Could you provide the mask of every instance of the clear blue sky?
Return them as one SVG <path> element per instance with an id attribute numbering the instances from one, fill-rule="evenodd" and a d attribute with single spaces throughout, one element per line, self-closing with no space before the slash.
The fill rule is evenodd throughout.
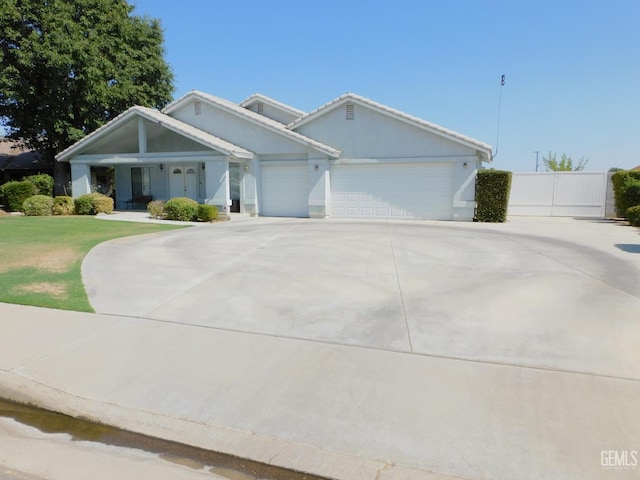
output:
<path id="1" fill-rule="evenodd" d="M 494 0 L 182 0 L 132 0 L 138 14 L 160 19 L 165 32 L 166 55 L 176 77 L 176 98 L 195 88 L 236 102 L 258 92 L 308 112 L 346 92 L 353 92 L 493 145 L 496 149 L 501 74 L 507 76 L 502 95 L 498 152 L 493 167 L 515 171 L 535 171 L 535 150 L 540 150 L 540 160 L 551 151 L 590 159 L 586 170 L 603 171 L 611 167 L 630 168 L 640 164 L 640 0 Z"/>

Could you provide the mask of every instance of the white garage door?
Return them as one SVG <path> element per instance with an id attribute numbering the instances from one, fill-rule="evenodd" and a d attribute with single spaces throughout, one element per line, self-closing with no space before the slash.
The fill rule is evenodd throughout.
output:
<path id="1" fill-rule="evenodd" d="M 261 214 L 267 216 L 309 217 L 308 199 L 309 193 L 308 167 L 306 163 L 302 165 L 266 165 L 262 163 L 262 201 Z"/>
<path id="2" fill-rule="evenodd" d="M 355 164 L 353 165 L 335 165 L 331 172 L 331 195 L 332 215 L 336 217 L 419 219 L 444 220 L 451 220 L 453 216 L 453 166 L 449 164 L 434 164 L 430 165 L 418 164 Z"/>

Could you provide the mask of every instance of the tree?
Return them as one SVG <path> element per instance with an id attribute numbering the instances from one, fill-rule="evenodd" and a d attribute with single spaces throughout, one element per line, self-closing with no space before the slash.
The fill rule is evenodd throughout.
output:
<path id="1" fill-rule="evenodd" d="M 38 151 L 56 167 L 56 183 L 58 188 L 66 182 L 61 164 L 53 160 L 56 154 L 135 104 L 159 108 L 170 102 L 173 89 L 173 75 L 164 58 L 163 33 L 158 20 L 132 15 L 133 7 L 125 0 L 0 0 L 0 112 L 0 118 L 10 138 L 19 140 L 24 146 Z"/>
<path id="2" fill-rule="evenodd" d="M 556 152 L 549 152 L 548 157 L 543 157 L 543 162 L 548 171 L 582 171 L 585 167 L 589 160 L 588 158 L 582 157 L 579 159 L 576 165 L 573 164 L 572 158 L 563 153 L 559 162 L 556 159 Z"/>

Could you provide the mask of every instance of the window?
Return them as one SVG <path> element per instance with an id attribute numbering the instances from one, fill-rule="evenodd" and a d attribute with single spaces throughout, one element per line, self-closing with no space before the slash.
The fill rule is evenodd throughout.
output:
<path id="1" fill-rule="evenodd" d="M 131 167 L 131 177 L 132 197 L 136 197 L 149 196 L 151 195 L 150 182 L 151 184 L 151 172 L 152 168 L 148 167 Z"/>

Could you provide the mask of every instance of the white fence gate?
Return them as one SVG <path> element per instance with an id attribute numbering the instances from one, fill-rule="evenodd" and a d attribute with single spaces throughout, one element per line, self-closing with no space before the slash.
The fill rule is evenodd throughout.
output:
<path id="1" fill-rule="evenodd" d="M 604 217 L 610 214 L 607 191 L 611 189 L 609 182 L 610 175 L 605 172 L 545 172 L 541 173 L 513 173 L 508 210 L 508 215 L 536 216 Z"/>

